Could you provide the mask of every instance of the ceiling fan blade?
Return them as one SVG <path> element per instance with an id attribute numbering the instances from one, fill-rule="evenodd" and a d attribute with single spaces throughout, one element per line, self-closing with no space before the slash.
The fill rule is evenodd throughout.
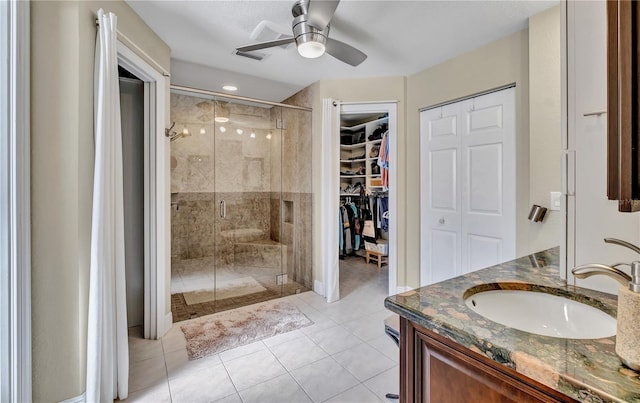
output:
<path id="1" fill-rule="evenodd" d="M 328 37 L 326 45 L 326 52 L 332 56 L 344 62 L 353 66 L 357 66 L 363 62 L 367 57 L 367 55 L 361 51 L 343 42 L 330 38 Z"/>
<path id="2" fill-rule="evenodd" d="M 307 23 L 318 30 L 324 30 L 332 19 L 340 0 L 310 0 L 307 9 L 307 16 L 308 18 Z"/>
<path id="3" fill-rule="evenodd" d="M 244 52 L 248 52 L 257 50 L 289 44 L 295 42 L 295 38 L 291 37 L 284 38 L 250 45 L 244 46 L 236 48 L 237 51 Z"/>

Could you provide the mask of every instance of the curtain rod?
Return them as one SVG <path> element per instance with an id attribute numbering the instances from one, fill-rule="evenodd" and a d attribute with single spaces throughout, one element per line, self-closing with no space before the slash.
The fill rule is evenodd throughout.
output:
<path id="1" fill-rule="evenodd" d="M 277 106 L 307 111 L 312 111 L 312 108 L 286 104 L 271 101 L 263 100 L 252 98 L 229 94 L 216 92 L 212 91 L 183 86 L 179 85 L 171 84 L 169 89 L 190 92 L 205 95 L 214 96 L 232 99 L 250 102 L 260 103 L 275 106 Z"/>
<path id="2" fill-rule="evenodd" d="M 131 48 L 142 56 L 147 61 L 152 64 L 154 68 L 164 76 L 166 77 L 170 77 L 170 73 L 166 71 L 164 67 L 157 62 L 142 49 L 130 39 L 126 35 L 122 34 L 120 30 L 116 30 L 117 34 L 119 40 L 124 41 L 127 46 Z M 99 19 L 95 19 L 96 25 L 100 25 Z"/>

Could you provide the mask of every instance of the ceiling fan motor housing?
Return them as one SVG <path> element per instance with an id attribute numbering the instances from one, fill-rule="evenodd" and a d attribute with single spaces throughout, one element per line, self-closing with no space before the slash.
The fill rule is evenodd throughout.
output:
<path id="1" fill-rule="evenodd" d="M 328 35 L 330 29 L 328 24 L 322 31 L 317 29 L 308 24 L 308 19 L 306 14 L 302 14 L 295 17 L 292 24 L 294 38 L 297 46 L 307 42 L 314 42 L 326 45 Z"/>

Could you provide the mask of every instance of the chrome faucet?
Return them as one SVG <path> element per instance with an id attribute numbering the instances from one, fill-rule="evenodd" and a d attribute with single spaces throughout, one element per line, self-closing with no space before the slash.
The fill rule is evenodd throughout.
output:
<path id="1" fill-rule="evenodd" d="M 614 238 L 604 238 L 604 242 L 613 244 L 625 247 L 639 254 L 640 254 L 640 247 L 637 246 L 626 241 Z M 627 266 L 631 267 L 631 264 L 622 262 L 621 262 L 611 265 L 611 267 L 616 268 L 620 266 Z"/>
<path id="2" fill-rule="evenodd" d="M 640 254 L 640 247 L 637 246 L 626 241 L 614 238 L 604 238 L 604 242 L 614 244 L 625 247 L 632 250 L 637 253 Z"/>
<path id="3" fill-rule="evenodd" d="M 632 282 L 632 277 L 628 274 L 620 270 L 615 267 L 596 263 L 592 263 L 590 264 L 581 265 L 572 269 L 572 272 L 575 277 L 582 279 L 598 274 L 604 275 L 614 279 L 624 286 L 629 286 Z M 633 262 L 632 267 L 636 265 L 640 273 L 640 262 Z M 640 291 L 640 284 L 638 284 L 639 288 Z"/>
<path id="4" fill-rule="evenodd" d="M 572 272 L 576 278 L 586 278 L 597 274 L 601 274 L 612 278 L 622 284 L 618 294 L 617 328 L 616 333 L 615 351 L 621 360 L 623 364 L 636 371 L 640 371 L 640 356 L 637 345 L 637 341 L 640 337 L 640 328 L 637 324 L 637 317 L 640 298 L 640 261 L 636 260 L 629 264 L 620 263 L 612 266 L 594 263 L 582 265 L 574 268 Z M 640 248 L 628 242 L 613 238 L 605 238 L 604 241 L 626 247 L 640 254 Z M 628 265 L 631 269 L 631 276 L 616 267 L 621 265 Z"/>
<path id="5" fill-rule="evenodd" d="M 607 276 L 619 282 L 622 286 L 627 287 L 633 292 L 640 293 L 640 261 L 635 261 L 629 264 L 625 263 L 617 263 L 611 266 L 603 264 L 593 263 L 578 266 L 572 269 L 573 275 L 577 278 L 583 279 L 598 274 Z M 626 247 L 640 254 L 640 247 L 623 240 L 612 238 L 605 238 L 604 242 Z M 631 267 L 631 276 L 616 267 L 625 265 Z"/>

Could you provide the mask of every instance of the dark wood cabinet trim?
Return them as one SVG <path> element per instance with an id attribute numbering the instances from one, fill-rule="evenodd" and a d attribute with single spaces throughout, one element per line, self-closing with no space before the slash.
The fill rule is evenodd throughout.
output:
<path id="1" fill-rule="evenodd" d="M 610 200 L 620 200 L 619 155 L 619 137 L 618 118 L 619 114 L 618 107 L 619 103 L 618 82 L 618 0 L 608 0 L 607 5 L 607 102 L 608 119 L 607 122 L 608 126 L 607 147 L 607 166 L 608 170 L 607 181 L 607 195 Z"/>
<path id="2" fill-rule="evenodd" d="M 640 102 L 639 98 L 640 74 L 640 8 L 636 1 L 620 0 L 607 0 L 607 88 L 608 126 L 607 149 L 607 195 L 609 200 L 619 200 L 619 211 L 626 212 L 640 211 L 640 123 Z"/>

